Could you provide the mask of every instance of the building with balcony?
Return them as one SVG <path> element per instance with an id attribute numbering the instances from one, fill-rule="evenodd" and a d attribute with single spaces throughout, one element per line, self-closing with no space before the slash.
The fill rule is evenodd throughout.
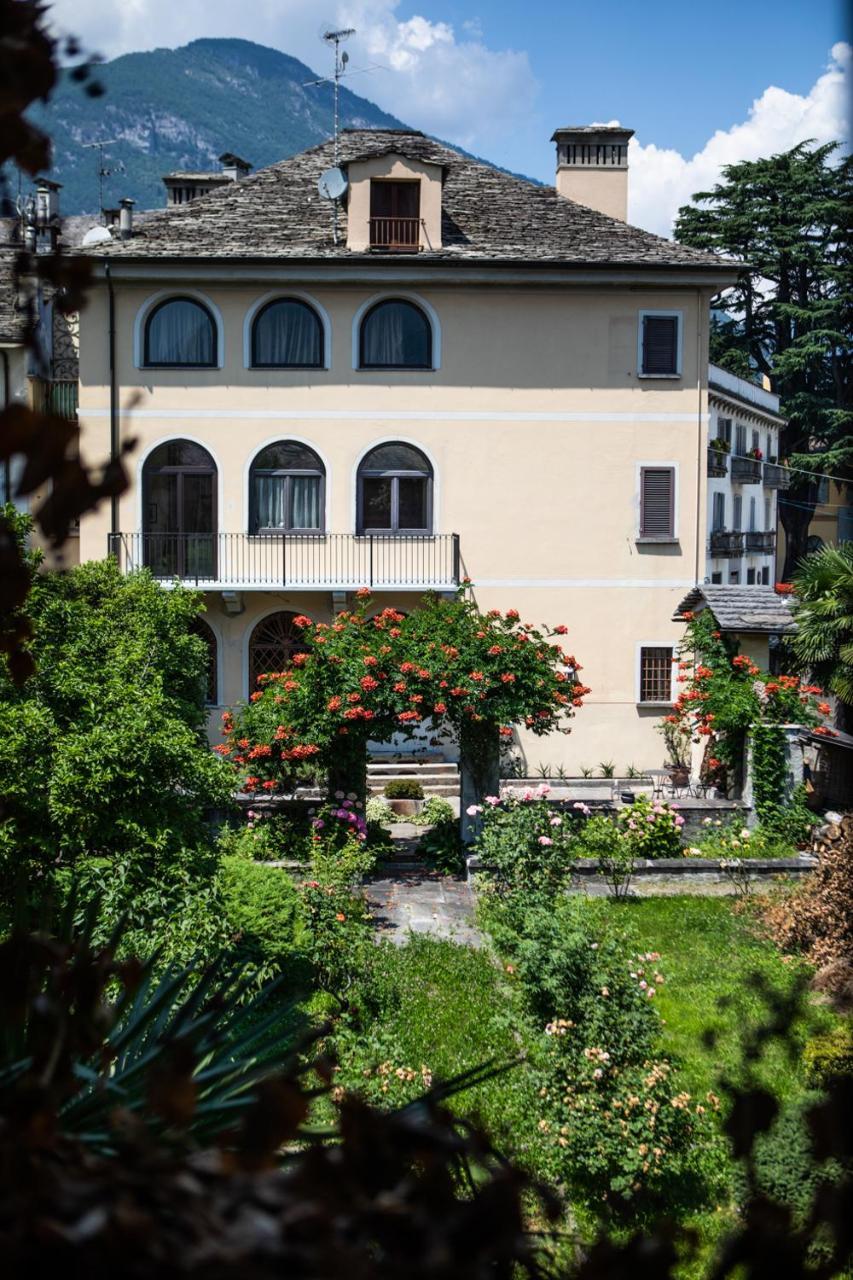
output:
<path id="1" fill-rule="evenodd" d="M 710 297 L 735 278 L 732 264 L 626 225 L 627 137 L 590 141 L 588 129 L 557 132 L 558 187 L 546 189 L 509 176 L 413 132 L 343 131 L 338 150 L 348 189 L 337 209 L 318 194 L 318 180 L 335 158 L 331 142 L 149 216 L 129 235 L 90 248 L 97 283 L 80 321 L 80 417 L 83 458 L 104 461 L 133 436 L 132 487 L 114 504 L 83 517 L 80 539 L 83 559 L 113 554 L 127 571 L 144 564 L 164 583 L 187 581 L 205 594 L 204 630 L 211 651 L 211 715 L 250 696 L 260 672 L 281 669 L 300 642 L 294 615 L 329 621 L 365 584 L 374 590 L 373 608 L 415 609 L 425 590 L 452 591 L 467 577 L 480 608 L 516 609 L 531 621 L 567 625 L 591 693 L 572 736 L 517 741 L 530 762 L 577 766 L 618 755 L 620 765 L 649 766 L 663 758 L 657 725 L 673 698 L 672 662 L 682 632 L 672 609 L 705 576 L 706 475 L 696 460 L 708 450 L 707 319 Z"/>
<path id="2" fill-rule="evenodd" d="M 706 581 L 713 585 L 772 585 L 776 582 L 777 493 L 788 487 L 789 473 L 779 460 L 780 432 L 785 420 L 779 413 L 779 398 L 770 391 L 711 364 L 708 377 L 709 405 L 707 460 L 708 483 Z"/>

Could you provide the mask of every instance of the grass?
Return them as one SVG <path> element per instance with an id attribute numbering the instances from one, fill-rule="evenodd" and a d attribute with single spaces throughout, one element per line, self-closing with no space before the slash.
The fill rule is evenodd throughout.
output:
<path id="1" fill-rule="evenodd" d="M 760 937 L 751 910 L 731 898 L 680 895 L 610 903 L 614 916 L 629 926 L 641 949 L 661 952 L 661 966 L 667 980 L 659 995 L 659 1010 L 665 1022 L 663 1048 L 680 1061 L 687 1086 L 697 1093 L 716 1088 L 722 1075 L 735 1071 L 741 1059 L 741 1033 L 745 1027 L 756 1025 L 768 1011 L 761 991 L 762 981 L 778 992 L 790 992 L 803 968 L 781 955 L 771 942 Z M 803 1090 L 797 1066 L 777 1045 L 769 1049 L 758 1075 L 782 1099 L 798 1096 Z M 811 1008 L 795 1029 L 795 1042 L 802 1044 L 809 1033 L 830 1026 L 835 1019 L 825 1009 Z M 714 1033 L 715 1044 L 706 1043 L 707 1032 Z"/>

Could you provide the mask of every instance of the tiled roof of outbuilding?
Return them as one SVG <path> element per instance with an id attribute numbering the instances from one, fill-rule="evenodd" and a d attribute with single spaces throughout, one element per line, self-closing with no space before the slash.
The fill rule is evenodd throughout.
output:
<path id="1" fill-rule="evenodd" d="M 340 134 L 340 164 L 391 152 L 444 167 L 442 249 L 424 251 L 408 260 L 420 263 L 491 262 L 577 266 L 664 267 L 719 271 L 731 265 L 721 258 L 651 234 L 558 196 L 554 188 L 542 187 L 508 175 L 415 132 L 385 130 L 351 130 Z M 189 204 L 158 211 L 137 228 L 131 240 L 97 247 L 96 254 L 119 258 L 353 259 L 356 255 L 342 243 L 333 244 L 331 207 L 317 192 L 317 179 L 335 160 L 331 140 L 204 195 Z"/>
<path id="2" fill-rule="evenodd" d="M 778 593 L 772 586 L 703 584 L 693 588 L 679 605 L 672 620 L 680 620 L 685 611 L 695 611 L 707 606 L 713 614 L 721 631 L 729 632 L 781 634 L 795 630 L 790 596 Z"/>

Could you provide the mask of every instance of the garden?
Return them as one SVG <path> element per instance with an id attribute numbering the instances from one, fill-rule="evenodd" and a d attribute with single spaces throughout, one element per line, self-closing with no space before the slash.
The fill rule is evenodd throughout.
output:
<path id="1" fill-rule="evenodd" d="M 757 824 L 711 817 L 688 835 L 678 804 L 641 795 L 614 814 L 551 801 L 548 785 L 502 794 L 497 777 L 501 740 L 520 721 L 537 733 L 564 732 L 587 691 L 560 628 L 533 627 L 512 612 L 481 614 L 467 596 L 430 601 L 407 618 L 364 597 L 327 627 L 304 618 L 305 648 L 287 671 L 269 673 L 246 708 L 226 717 L 222 748 L 211 754 L 204 737 L 205 647 L 192 630 L 201 598 L 182 587 L 165 592 L 144 573 L 122 577 L 112 562 L 41 575 L 31 561 L 32 673 L 20 681 L 4 670 L 0 700 L 2 965 L 5 1032 L 0 1097 L 20 1117 L 15 1159 L 27 1168 L 73 1169 L 77 1192 L 52 1211 L 72 1219 L 92 1180 L 118 1178 L 135 1204 L 137 1174 L 164 1160 L 189 1179 L 271 1176 L 262 1197 L 314 1196 L 324 1222 L 336 1203 L 354 1205 L 352 1234 L 331 1232 L 313 1274 L 333 1274 L 357 1244 L 372 1259 L 392 1201 L 411 1227 L 424 1203 L 445 1205 L 442 1229 L 430 1218 L 429 1247 L 482 1249 L 483 1274 L 566 1274 L 603 1249 L 668 1238 L 682 1276 L 703 1276 L 750 1221 L 748 1205 L 770 1205 L 810 1264 L 832 1274 L 839 1255 L 826 1189 L 843 1187 L 848 1155 L 839 1134 L 816 1141 L 817 1123 L 853 1063 L 849 1019 L 853 822 L 834 829 L 819 868 L 805 888 L 779 883 L 759 895 L 743 865 L 812 843 L 814 820 L 799 797 L 784 797 L 773 726 L 821 714 L 814 689 L 794 677 L 774 681 L 726 650 L 704 621 L 691 622 L 677 727 L 711 740 L 707 768 L 731 768 L 746 733 L 761 725 Z M 366 744 L 430 717 L 459 740 L 463 762 L 463 822 L 436 796 L 420 812 L 425 876 L 461 875 L 466 853 L 476 855 L 476 947 L 433 935 L 378 941 L 362 886 L 389 856 L 389 802 L 365 796 Z M 728 895 L 636 896 L 632 891 L 640 862 L 713 857 L 729 868 Z M 224 1238 L 246 1193 L 217 1180 L 209 1230 Z M 309 776 L 325 779 L 328 799 L 313 805 L 273 804 Z M 390 1277 L 417 1252 L 387 1225 L 381 1247 Z M 577 893 L 578 865 L 595 864 L 598 894 Z M 237 789 L 253 797 L 247 812 L 233 807 Z M 218 1152 L 215 1175 L 200 1158 Z"/>

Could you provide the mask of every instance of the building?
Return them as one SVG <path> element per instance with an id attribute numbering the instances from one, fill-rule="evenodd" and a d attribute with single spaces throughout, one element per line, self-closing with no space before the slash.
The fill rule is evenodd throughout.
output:
<path id="1" fill-rule="evenodd" d="M 789 472 L 779 464 L 781 429 L 786 423 L 779 413 L 779 398 L 770 391 L 711 364 L 709 371 L 709 408 L 707 465 L 708 487 L 706 581 L 713 585 L 772 585 L 776 582 L 777 493 L 789 486 Z"/>
<path id="2" fill-rule="evenodd" d="M 531 768 L 544 761 L 572 770 L 604 760 L 647 767 L 663 760 L 657 723 L 673 697 L 672 658 L 682 632 L 672 610 L 706 573 L 706 452 L 709 418 L 707 344 L 710 297 L 735 278 L 732 264 L 628 226 L 621 217 L 627 182 L 626 136 L 592 139 L 584 128 L 557 130 L 558 190 L 510 177 L 411 131 L 343 131 L 338 150 L 347 192 L 338 204 L 322 197 L 317 182 L 335 159 L 331 141 L 147 218 L 129 237 L 91 247 L 97 283 L 80 325 L 80 429 L 84 461 L 104 460 L 130 435 L 137 440 L 130 492 L 82 519 L 81 558 L 115 554 L 126 571 L 145 564 L 167 585 L 177 577 L 204 591 L 211 669 L 212 725 L 220 708 L 247 698 L 259 672 L 282 667 L 298 642 L 294 614 L 329 621 L 363 584 L 374 587 L 376 607 L 414 608 L 425 590 L 451 591 L 467 576 L 481 608 L 517 608 L 526 619 L 567 626 L 591 693 L 572 736 L 519 741 Z"/>

